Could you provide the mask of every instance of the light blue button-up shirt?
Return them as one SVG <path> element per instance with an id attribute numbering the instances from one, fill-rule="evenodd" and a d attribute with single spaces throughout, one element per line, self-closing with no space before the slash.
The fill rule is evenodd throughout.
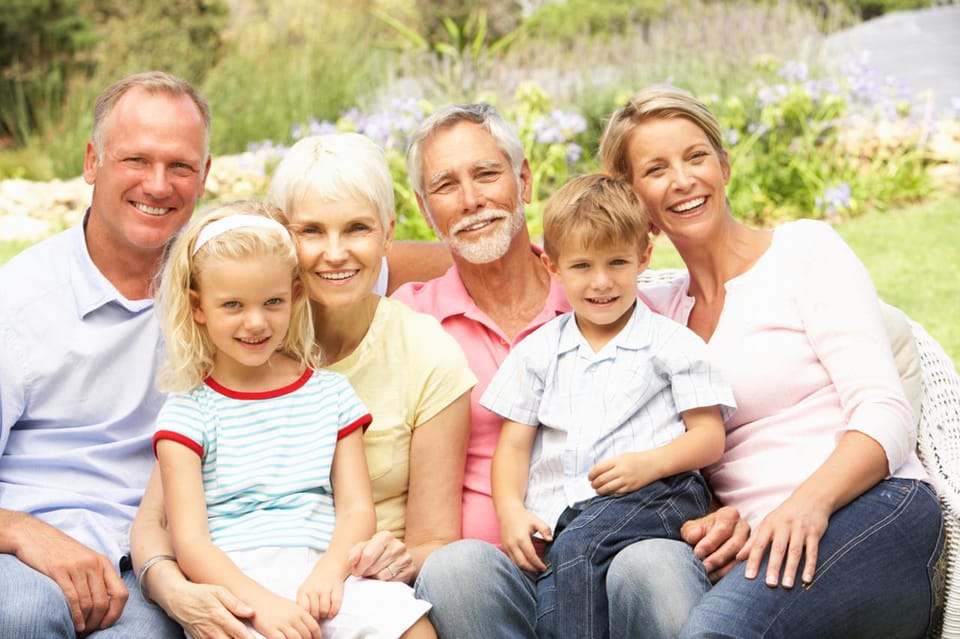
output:
<path id="1" fill-rule="evenodd" d="M 28 513 L 60 529 L 115 562 L 129 550 L 129 528 L 148 479 L 153 461 L 150 442 L 163 396 L 154 389 L 154 376 L 162 348 L 152 300 L 131 301 L 124 298 L 93 264 L 85 244 L 82 224 L 22 252 L 0 269 L 0 508 Z"/>
<path id="2" fill-rule="evenodd" d="M 642 302 L 638 302 L 626 326 L 598 352 L 594 352 L 576 325 L 574 313 L 566 313 L 549 322 L 523 340 L 508 355 L 480 399 L 480 404 L 506 419 L 538 427 L 531 457 L 525 506 L 553 529 L 563 510 L 597 496 L 586 475 L 598 461 L 624 453 L 648 450 L 665 445 L 686 432 L 681 413 L 692 408 L 719 405 L 725 418 L 732 412 L 735 403 L 731 389 L 717 369 L 711 366 L 703 340 L 683 325 L 651 312 Z"/>

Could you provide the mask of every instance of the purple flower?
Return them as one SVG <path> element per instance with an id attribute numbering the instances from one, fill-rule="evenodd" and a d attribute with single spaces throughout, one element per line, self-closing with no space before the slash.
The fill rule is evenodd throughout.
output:
<path id="1" fill-rule="evenodd" d="M 572 142 L 567 145 L 566 154 L 566 158 L 568 166 L 573 166 L 578 162 L 582 155 L 582 146 Z"/>
<path id="2" fill-rule="evenodd" d="M 836 215 L 843 210 L 849 210 L 851 207 L 851 188 L 849 184 L 845 182 L 836 186 L 827 188 L 822 196 L 816 198 L 816 206 L 825 210 L 826 214 L 831 216 Z"/>
<path id="3" fill-rule="evenodd" d="M 806 63 L 799 61 L 786 61 L 778 71 L 778 75 L 791 82 L 802 82 L 806 80 L 808 76 L 808 69 Z"/>
<path id="4" fill-rule="evenodd" d="M 546 115 L 537 117 L 533 124 L 534 136 L 537 142 L 544 144 L 562 143 L 567 141 L 586 130 L 586 120 L 578 113 L 571 111 L 554 110 Z"/>

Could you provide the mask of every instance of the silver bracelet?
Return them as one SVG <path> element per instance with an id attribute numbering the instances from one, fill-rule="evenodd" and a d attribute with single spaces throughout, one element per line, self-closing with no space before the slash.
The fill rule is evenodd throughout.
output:
<path id="1" fill-rule="evenodd" d="M 137 577 L 137 583 L 138 589 L 143 600 L 148 603 L 153 603 L 144 590 L 144 577 L 149 569 L 156 564 L 162 561 L 172 561 L 176 562 L 176 557 L 168 554 L 158 554 L 160 555 L 155 555 L 146 560 L 139 570 Z"/>

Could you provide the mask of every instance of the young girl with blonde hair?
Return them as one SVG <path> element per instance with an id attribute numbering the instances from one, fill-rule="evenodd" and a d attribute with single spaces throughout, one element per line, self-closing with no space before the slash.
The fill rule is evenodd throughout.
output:
<path id="1" fill-rule="evenodd" d="M 252 202 L 225 204 L 193 222 L 173 245 L 158 288 L 157 306 L 168 357 L 159 379 L 160 388 L 171 393 L 159 414 L 154 440 L 176 560 L 190 580 L 225 586 L 255 610 L 250 624 L 261 636 L 291 638 L 435 636 L 424 616 L 430 604 L 414 599 L 407 584 L 349 577 L 348 550 L 374 533 L 376 520 L 361 434 L 372 418 L 343 375 L 319 369 L 309 302 L 303 292 L 296 248 L 288 231 L 272 218 L 271 206 Z"/>

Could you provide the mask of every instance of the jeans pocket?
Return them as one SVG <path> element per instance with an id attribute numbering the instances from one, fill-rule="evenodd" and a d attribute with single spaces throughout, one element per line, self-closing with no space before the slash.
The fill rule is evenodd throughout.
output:
<path id="1" fill-rule="evenodd" d="M 664 502 L 657 511 L 663 528 L 662 537 L 681 540 L 679 532 L 681 527 L 686 521 L 704 516 L 709 509 L 709 491 L 703 478 L 697 473 L 685 473 L 666 480 L 673 492 L 672 496 Z"/>

